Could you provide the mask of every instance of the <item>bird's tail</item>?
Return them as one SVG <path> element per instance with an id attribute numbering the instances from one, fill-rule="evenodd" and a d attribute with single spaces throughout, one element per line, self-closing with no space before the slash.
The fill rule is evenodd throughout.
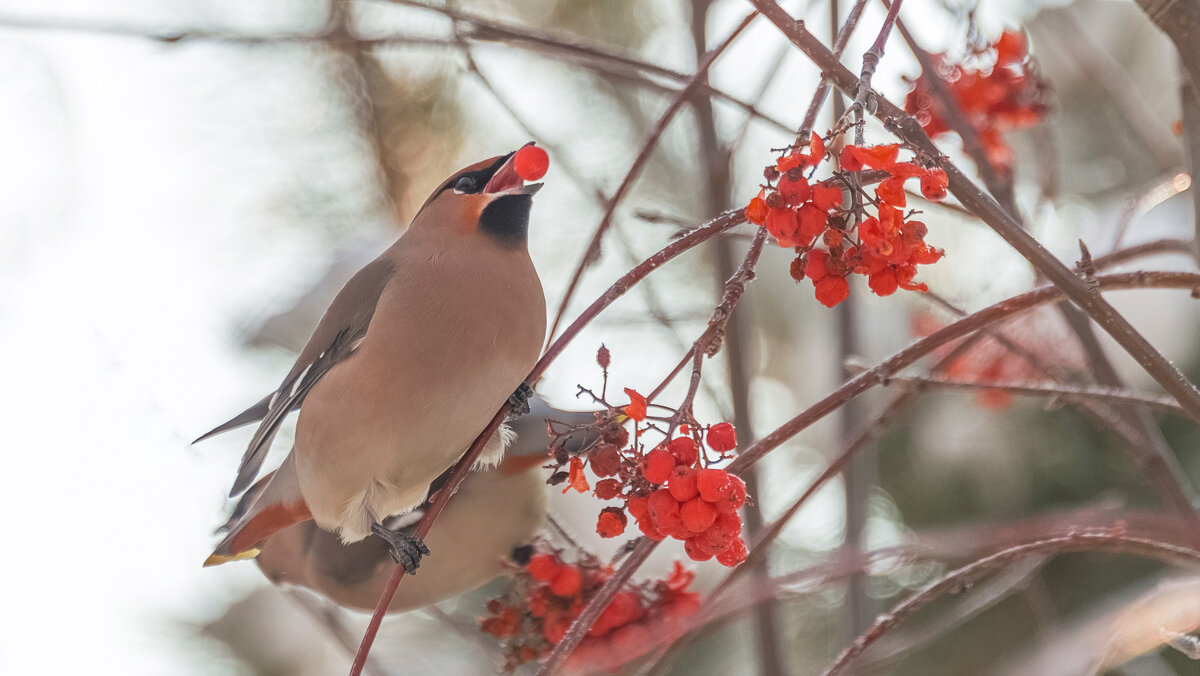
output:
<path id="1" fill-rule="evenodd" d="M 206 567 L 238 560 L 254 558 L 259 552 L 256 546 L 272 534 L 289 526 L 312 519 L 312 515 L 300 492 L 290 453 L 279 469 L 264 477 L 249 490 L 235 508 L 232 516 L 222 529 L 228 532 L 205 562 Z"/>

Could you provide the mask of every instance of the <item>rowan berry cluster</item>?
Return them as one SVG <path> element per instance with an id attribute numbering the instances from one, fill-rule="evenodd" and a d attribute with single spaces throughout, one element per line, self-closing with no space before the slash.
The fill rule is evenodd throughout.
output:
<path id="1" fill-rule="evenodd" d="M 540 543 L 540 552 L 532 555 L 526 565 L 517 570 L 512 582 L 503 595 L 489 602 L 487 608 L 489 615 L 480 619 L 481 629 L 502 641 L 507 672 L 522 664 L 542 658 L 553 649 L 599 589 L 613 574 L 611 567 L 602 565 L 591 555 L 581 554 L 576 562 L 568 562 L 561 551 L 555 551 Z M 572 660 L 591 665 L 615 663 L 614 667 L 636 658 L 650 649 L 646 636 L 658 636 L 701 607 L 698 594 L 687 590 L 695 575 L 677 562 L 671 575 L 665 579 L 637 585 L 627 584 L 614 596 L 572 656 Z"/>
<path id="2" fill-rule="evenodd" d="M 589 395 L 606 409 L 596 414 L 596 422 L 559 432 L 550 424 L 551 450 L 556 471 L 547 482 L 552 485 L 565 484 L 563 491 L 592 492 L 599 500 L 620 502 L 600 510 L 595 528 L 600 537 L 611 538 L 625 534 L 631 515 L 641 533 L 657 541 L 671 537 L 685 542 L 685 551 L 692 560 L 705 561 L 715 557 L 723 565 L 734 567 L 747 558 L 747 549 L 741 537 L 742 524 L 737 512 L 747 499 L 745 482 L 716 465 L 726 461 L 737 446 L 736 429 L 725 421 L 705 427 L 671 409 L 659 405 L 670 417 L 650 416 L 648 400 L 634 389 L 624 388 L 630 404 L 618 408 L 605 400 L 610 352 L 601 345 L 596 359 L 605 376 L 600 395 L 580 386 L 580 393 Z M 573 435 L 584 432 L 595 441 L 578 453 L 567 452 Z M 595 488 L 588 482 L 587 467 L 595 477 Z M 647 451 L 649 438 L 660 440 Z M 632 421 L 632 434 L 625 428 Z"/>
<path id="3" fill-rule="evenodd" d="M 1037 125 L 1048 110 L 1049 85 L 1038 76 L 1028 50 L 1028 43 L 1024 34 L 1011 29 L 1003 33 L 995 42 L 978 46 L 968 57 L 968 63 L 951 63 L 945 54 L 932 54 L 936 75 L 950 92 L 970 124 L 975 128 L 990 164 L 1002 177 L 1011 174 L 1015 155 L 1002 137 L 1004 132 Z M 951 132 L 943 107 L 932 91 L 929 79 L 931 73 L 923 73 L 914 83 L 905 101 L 905 110 L 914 116 L 931 138 Z"/>
<path id="4" fill-rule="evenodd" d="M 946 173 L 938 167 L 925 168 L 913 161 L 899 162 L 900 144 L 867 147 L 845 146 L 837 158 L 840 169 L 827 179 L 811 183 L 809 179 L 827 156 L 824 139 L 814 132 L 806 145 L 809 150 L 791 149 L 763 172 L 767 182 L 746 207 L 746 220 L 765 227 L 781 247 L 794 248 L 798 257 L 791 263 L 790 274 L 798 282 L 808 279 L 814 283 L 816 300 L 831 308 L 849 296 L 848 276 L 853 273 L 867 276 L 870 289 L 879 296 L 891 295 L 899 289 L 926 291 L 926 285 L 914 282 L 918 265 L 932 264 L 943 256 L 943 251 L 925 244 L 926 226 L 903 211 L 907 201 L 904 185 L 908 179 L 919 178 L 921 194 L 932 201 L 946 197 L 948 182 Z M 872 196 L 862 186 L 875 180 L 879 181 Z M 874 170 L 870 176 L 862 172 L 868 168 Z"/>

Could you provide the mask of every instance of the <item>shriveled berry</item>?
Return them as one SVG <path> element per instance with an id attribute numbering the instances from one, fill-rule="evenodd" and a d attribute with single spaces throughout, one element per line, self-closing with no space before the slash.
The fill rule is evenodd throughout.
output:
<path id="1" fill-rule="evenodd" d="M 603 444 L 588 454 L 589 464 L 594 474 L 599 477 L 607 477 L 616 475 L 619 472 L 621 464 L 621 456 L 617 446 L 610 444 Z"/>
<path id="2" fill-rule="evenodd" d="M 581 586 L 582 576 L 580 572 L 576 567 L 568 565 L 563 565 L 550 583 L 550 588 L 553 593 L 560 597 L 571 597 L 578 594 Z"/>
<path id="3" fill-rule="evenodd" d="M 696 486 L 696 470 L 688 466 L 682 465 L 675 467 L 668 482 L 668 488 L 672 496 L 681 503 L 685 502 L 692 499 L 698 495 L 698 490 Z"/>
<path id="4" fill-rule="evenodd" d="M 698 448 L 696 442 L 690 437 L 684 437 L 673 439 L 668 445 L 668 449 L 675 458 L 677 465 L 690 466 L 694 465 L 699 456 Z"/>
<path id="5" fill-rule="evenodd" d="M 719 453 L 724 453 L 733 449 L 737 446 L 736 432 L 734 426 L 727 422 L 721 422 L 711 426 L 708 431 L 706 439 L 709 446 L 715 451 Z"/>
<path id="6" fill-rule="evenodd" d="M 697 485 L 701 498 L 709 502 L 717 502 L 728 490 L 730 475 L 723 469 L 702 469 L 697 472 Z"/>
<path id="7" fill-rule="evenodd" d="M 622 485 L 617 479 L 604 479 L 596 483 L 595 490 L 596 497 L 602 500 L 610 500 L 619 496 L 622 489 Z"/>
<path id="8" fill-rule="evenodd" d="M 548 582 L 553 579 L 559 572 L 560 564 L 555 556 L 548 554 L 538 554 L 531 557 L 527 569 L 532 577 L 536 580 L 544 582 Z"/>
<path id="9" fill-rule="evenodd" d="M 745 561 L 748 556 L 748 551 L 742 538 L 737 538 L 732 542 L 728 548 L 717 557 L 718 562 L 725 566 L 732 567 L 736 566 Z"/>
<path id="10" fill-rule="evenodd" d="M 693 533 L 699 533 L 708 529 L 715 521 L 717 514 L 716 508 L 711 504 L 698 496 L 680 505 L 680 518 L 686 528 Z"/>
<path id="11" fill-rule="evenodd" d="M 601 511 L 596 528 L 597 533 L 604 538 L 616 537 L 624 533 L 627 523 L 627 517 L 622 509 L 614 507 L 608 507 Z"/>
<path id="12" fill-rule="evenodd" d="M 517 151 L 513 159 L 513 168 L 522 179 L 528 181 L 534 181 L 540 179 L 546 174 L 549 163 L 548 155 L 545 150 L 535 146 L 527 145 Z"/>
<path id="13" fill-rule="evenodd" d="M 669 531 L 680 524 L 680 503 L 674 499 L 666 488 L 658 490 L 649 497 L 648 504 L 649 512 L 655 526 L 659 531 Z"/>
<path id="14" fill-rule="evenodd" d="M 675 466 L 675 459 L 666 449 L 658 448 L 646 454 L 643 465 L 643 476 L 649 481 L 656 484 L 665 484 Z"/>

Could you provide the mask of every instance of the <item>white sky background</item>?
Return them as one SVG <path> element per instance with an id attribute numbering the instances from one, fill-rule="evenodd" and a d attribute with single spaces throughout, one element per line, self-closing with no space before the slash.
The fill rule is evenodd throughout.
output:
<path id="1" fill-rule="evenodd" d="M 323 235 L 318 218 L 287 203 L 297 191 L 319 192 L 343 182 L 370 180 L 369 159 L 346 161 L 348 141 L 321 133 L 342 124 L 324 75 L 302 48 L 271 50 L 201 43 L 166 46 L 143 40 L 65 31 L 0 29 L 0 296 L 1 412 L 0 514 L 6 515 L 7 536 L 0 552 L 0 673 L 237 674 L 234 661 L 190 639 L 184 622 L 204 623 L 264 580 L 249 563 L 202 570 L 244 440 L 240 435 L 191 448 L 189 441 L 271 389 L 287 367 L 287 355 L 248 352 L 236 342 L 247 323 L 286 306 L 334 256 L 332 247 L 391 236 L 367 200 L 349 201 L 335 217 L 351 221 L 348 231 Z M 4 16 L 68 17 L 160 29 L 201 27 L 253 31 L 313 29 L 322 21 L 320 3 L 259 3 L 0 0 Z M 598 214 L 574 187 L 556 181 L 553 169 L 534 216 L 534 256 L 546 279 L 551 308 Z M 631 330 L 589 333 L 548 378 L 545 390 L 566 402 L 578 381 L 595 376 L 590 354 L 602 339 L 615 349 L 614 381 L 650 387 L 679 355 L 665 346 L 646 346 Z M 744 75 L 779 48 L 773 29 L 762 23 L 715 70 L 716 83 L 747 96 L 758 84 Z M 525 140 L 500 111 L 478 114 L 462 164 L 510 149 Z M 792 58 L 765 106 L 780 117 L 798 120 L 812 86 L 811 69 Z M 572 105 L 506 71 L 501 56 L 488 74 L 522 95 L 521 108 L 545 110 Z M 757 129 L 737 166 L 761 167 L 780 138 Z M 663 39 L 647 57 L 690 70 L 690 45 Z M 579 300 L 586 303 L 624 267 L 610 259 L 592 275 Z M 612 189 L 633 156 L 619 147 L 597 180 Z M 811 520 L 826 538 L 840 526 L 835 495 Z M 906 61 L 886 59 L 876 80 L 895 93 Z M 565 115 L 546 121 L 547 134 L 576 135 L 579 118 Z M 337 153 L 348 176 L 330 177 L 323 160 Z M 934 48 L 951 25 L 923 24 Z M 727 3 L 723 30 L 744 11 L 738 3 Z M 663 230 L 650 228 L 645 252 L 661 245 Z M 906 11 L 921 12 L 924 2 L 910 0 Z M 584 148 L 605 144 L 595 138 L 579 141 Z M 765 410 L 768 419 L 788 412 Z"/>

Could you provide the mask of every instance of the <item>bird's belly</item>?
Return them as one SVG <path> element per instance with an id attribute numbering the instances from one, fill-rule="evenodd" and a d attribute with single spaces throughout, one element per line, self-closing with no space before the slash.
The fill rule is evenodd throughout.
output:
<path id="1" fill-rule="evenodd" d="M 395 364 L 396 373 L 379 374 L 379 360 L 368 362 L 357 355 L 346 362 L 347 368 L 328 374 L 307 397 L 299 418 L 294 452 L 301 491 L 318 526 L 339 533 L 345 542 L 358 541 L 370 533 L 371 522 L 409 511 L 424 502 L 429 484 L 459 458 L 532 366 L 524 360 L 496 354 L 485 360 L 468 359 L 434 377 L 413 378 L 403 363 Z"/>

